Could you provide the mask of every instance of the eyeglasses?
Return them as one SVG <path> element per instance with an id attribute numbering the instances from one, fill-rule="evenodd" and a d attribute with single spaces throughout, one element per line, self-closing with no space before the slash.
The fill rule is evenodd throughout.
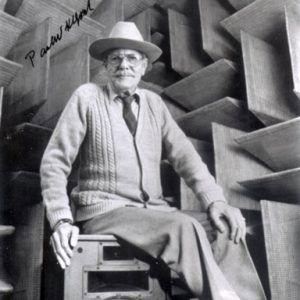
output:
<path id="1" fill-rule="evenodd" d="M 132 66 L 136 66 L 142 61 L 143 57 L 138 57 L 132 54 L 128 54 L 130 55 L 119 56 L 121 55 L 114 55 L 108 56 L 107 60 L 109 64 L 114 65 L 112 66 L 117 66 L 121 64 L 125 58 L 127 62 L 127 63 Z"/>

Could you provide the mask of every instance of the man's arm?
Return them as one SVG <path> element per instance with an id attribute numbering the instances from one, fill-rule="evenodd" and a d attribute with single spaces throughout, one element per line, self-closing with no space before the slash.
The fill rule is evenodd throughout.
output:
<path id="1" fill-rule="evenodd" d="M 48 219 L 51 227 L 54 232 L 51 238 L 51 243 L 56 256 L 62 268 L 70 264 L 70 259 L 72 255 L 72 249 L 76 244 L 79 231 L 77 227 L 72 225 L 73 218 L 67 193 L 67 187 L 68 177 L 71 171 L 73 163 L 78 153 L 81 144 L 85 135 L 86 129 L 86 108 L 80 96 L 80 91 L 78 88 L 73 94 L 66 106 L 59 120 L 46 149 L 43 156 L 40 169 L 42 193 Z"/>
<path id="2" fill-rule="evenodd" d="M 214 224 L 220 232 L 224 232 L 225 228 L 221 221 L 222 217 L 226 219 L 231 229 L 230 238 L 237 243 L 240 239 L 245 237 L 246 230 L 245 221 L 239 209 L 231 206 L 226 201 L 220 186 L 216 184 L 214 177 L 209 172 L 207 167 L 191 143 L 173 119 L 164 103 L 162 101 L 162 133 L 164 150 L 168 159 L 178 174 L 184 179 L 186 183 L 193 191 L 206 210 Z"/>

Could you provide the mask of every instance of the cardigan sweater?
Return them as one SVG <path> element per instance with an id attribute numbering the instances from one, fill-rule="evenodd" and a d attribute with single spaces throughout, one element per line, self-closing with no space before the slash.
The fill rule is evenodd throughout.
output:
<path id="1" fill-rule="evenodd" d="M 215 201 L 225 201 L 221 188 L 217 184 L 191 143 L 173 119 L 160 96 L 150 91 L 143 89 L 137 89 L 136 93 L 139 97 L 138 125 L 135 137 L 131 135 L 120 111 L 113 108 L 108 87 L 101 87 L 92 83 L 88 83 L 81 86 L 73 93 L 62 114 L 53 133 L 43 156 L 40 168 L 42 195 L 51 229 L 60 219 L 67 219 L 79 221 L 85 220 L 118 207 L 129 206 L 145 207 L 145 199 L 149 209 L 168 210 L 173 210 L 163 198 L 160 177 L 160 164 L 163 151 L 177 173 L 182 176 L 187 184 L 194 192 L 205 208 Z M 68 177 L 72 169 L 72 165 L 78 155 L 80 162 L 78 180 L 78 184 L 73 190 L 70 197 L 76 211 L 72 214 L 66 188 Z"/>

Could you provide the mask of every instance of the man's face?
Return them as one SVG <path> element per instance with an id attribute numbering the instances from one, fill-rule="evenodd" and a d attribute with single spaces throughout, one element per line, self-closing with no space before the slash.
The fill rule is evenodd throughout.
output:
<path id="1" fill-rule="evenodd" d="M 109 53 L 105 62 L 108 75 L 108 79 L 114 91 L 118 94 L 122 93 L 127 92 L 133 93 L 135 90 L 141 78 L 145 73 L 147 66 L 147 59 L 139 52 L 134 50 L 124 49 L 116 49 Z"/>

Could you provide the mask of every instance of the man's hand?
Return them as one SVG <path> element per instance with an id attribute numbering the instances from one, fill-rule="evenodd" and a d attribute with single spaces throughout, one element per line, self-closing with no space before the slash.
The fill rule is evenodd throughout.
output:
<path id="1" fill-rule="evenodd" d="M 79 228 L 68 223 L 64 223 L 58 226 L 58 227 L 52 235 L 50 241 L 51 244 L 54 252 L 59 263 L 62 269 L 65 269 L 65 267 L 70 265 L 70 260 L 73 254 L 73 248 L 76 246 L 78 238 L 79 232 Z"/>
<path id="2" fill-rule="evenodd" d="M 229 225 L 230 229 L 230 233 L 229 238 L 237 243 L 241 240 L 239 239 L 244 239 L 246 234 L 246 226 L 245 219 L 242 215 L 240 209 L 231 206 L 227 203 L 222 201 L 217 201 L 212 203 L 209 207 L 208 213 L 213 223 L 222 234 L 225 230 L 224 224 L 222 223 L 221 218 L 225 218 Z"/>

